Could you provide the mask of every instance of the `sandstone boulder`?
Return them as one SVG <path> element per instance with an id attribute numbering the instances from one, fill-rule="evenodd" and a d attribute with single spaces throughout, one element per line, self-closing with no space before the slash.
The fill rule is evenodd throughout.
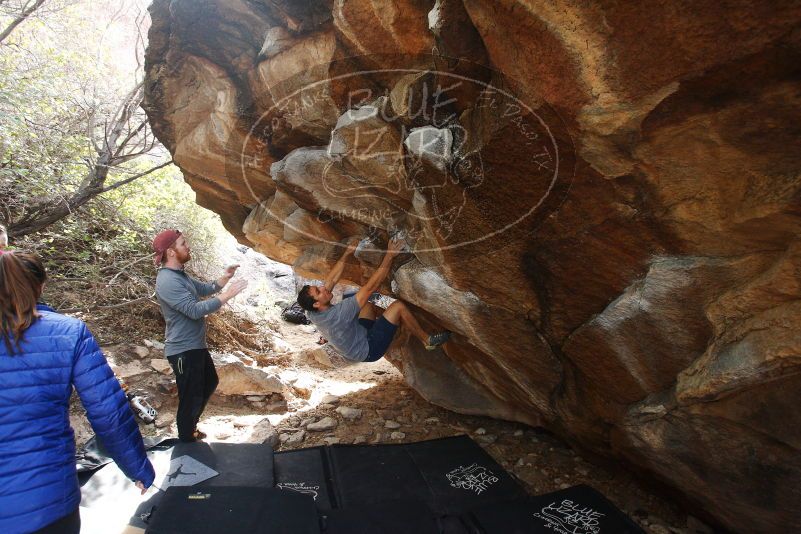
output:
<path id="1" fill-rule="evenodd" d="M 362 410 L 360 409 L 345 406 L 341 406 L 336 408 L 336 412 L 340 414 L 344 418 L 350 420 L 355 420 L 361 418 L 362 414 Z"/>
<path id="2" fill-rule="evenodd" d="M 332 430 L 337 427 L 338 424 L 335 418 L 329 417 L 325 417 L 319 421 L 307 424 L 306 429 L 313 432 L 321 432 L 325 431 Z"/>
<path id="3" fill-rule="evenodd" d="M 449 409 L 545 426 L 581 447 L 621 460 L 682 492 L 698 511 L 732 531 L 769 532 L 801 523 L 801 396 L 801 255 L 801 154 L 798 150 L 801 97 L 801 9 L 797 2 L 650 3 L 498 0 L 247 2 L 240 0 L 155 0 L 151 7 L 145 106 L 157 137 L 167 146 L 203 205 L 219 213 L 229 232 L 305 276 L 320 278 L 338 258 L 346 239 L 374 235 L 379 248 L 396 229 L 407 233 L 413 261 L 395 267 L 383 292 L 408 302 L 426 329 L 450 329 L 454 338 L 440 350 L 427 353 L 416 339 L 398 335 L 388 355 L 422 396 Z M 277 380 L 231 366 L 244 393 L 259 395 L 282 390 Z M 372 274 L 376 261 L 350 260 L 343 277 L 358 285 Z M 325 347 L 297 356 L 331 367 L 347 364 Z"/>
<path id="4" fill-rule="evenodd" d="M 275 447 L 279 441 L 279 437 L 277 432 L 268 419 L 265 417 L 255 425 L 252 429 L 249 437 L 247 438 L 246 443 L 261 443 L 270 445 L 271 447 Z"/>
<path id="5" fill-rule="evenodd" d="M 284 386 L 277 376 L 268 373 L 258 368 L 245 366 L 238 358 L 230 357 L 218 357 L 215 361 L 219 382 L 216 393 L 223 395 L 261 396 L 273 393 L 283 393 Z"/>
<path id="6" fill-rule="evenodd" d="M 173 373 L 172 368 L 169 362 L 164 358 L 157 358 L 155 359 L 151 359 L 150 362 L 151 367 L 156 371 L 162 374 L 168 375 Z"/>

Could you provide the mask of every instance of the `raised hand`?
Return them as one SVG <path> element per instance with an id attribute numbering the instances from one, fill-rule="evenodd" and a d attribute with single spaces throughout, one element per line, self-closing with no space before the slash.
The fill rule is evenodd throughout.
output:
<path id="1" fill-rule="evenodd" d="M 387 255 L 394 257 L 398 255 L 401 251 L 405 245 L 405 241 L 397 239 L 393 239 L 388 243 L 387 250 Z"/>
<path id="2" fill-rule="evenodd" d="M 358 246 L 359 240 L 352 240 L 347 246 L 345 252 L 345 254 L 350 254 L 354 253 L 354 252 Z"/>
<path id="3" fill-rule="evenodd" d="M 231 283 L 231 284 L 227 290 L 231 297 L 238 295 L 239 293 L 247 287 L 248 283 L 246 280 L 240 279 Z"/>
<path id="4" fill-rule="evenodd" d="M 240 279 L 231 283 L 219 297 L 223 304 L 224 304 L 237 295 L 244 289 L 246 288 L 248 284 L 246 280 Z"/>
<path id="5" fill-rule="evenodd" d="M 236 270 L 241 266 L 238 264 L 227 266 L 223 275 L 229 279 L 233 277 L 236 272 Z"/>

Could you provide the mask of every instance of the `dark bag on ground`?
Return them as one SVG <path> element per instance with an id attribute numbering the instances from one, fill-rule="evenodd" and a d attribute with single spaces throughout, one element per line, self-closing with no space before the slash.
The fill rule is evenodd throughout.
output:
<path id="1" fill-rule="evenodd" d="M 283 309 L 281 316 L 283 319 L 291 323 L 305 325 L 310 323 L 302 307 L 296 302 Z"/>

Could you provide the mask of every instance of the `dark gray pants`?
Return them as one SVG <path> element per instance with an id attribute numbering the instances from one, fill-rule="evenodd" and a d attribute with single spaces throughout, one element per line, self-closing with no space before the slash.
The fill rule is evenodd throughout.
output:
<path id="1" fill-rule="evenodd" d="M 207 349 L 195 349 L 167 357 L 175 373 L 178 390 L 179 403 L 176 417 L 179 437 L 181 441 L 189 442 L 195 441 L 194 434 L 197 424 L 210 396 L 215 390 L 219 381 L 210 353 Z"/>

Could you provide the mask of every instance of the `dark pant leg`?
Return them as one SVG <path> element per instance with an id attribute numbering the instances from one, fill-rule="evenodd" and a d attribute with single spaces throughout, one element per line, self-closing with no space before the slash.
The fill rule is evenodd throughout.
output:
<path id="1" fill-rule="evenodd" d="M 209 353 L 204 349 L 183 352 L 168 358 L 174 370 L 178 389 L 179 403 L 176 417 L 179 437 L 181 441 L 194 441 L 194 432 L 201 413 L 205 405 L 204 389 L 205 381 L 205 357 Z"/>
<path id="2" fill-rule="evenodd" d="M 76 508 L 74 512 L 38 530 L 34 534 L 79 534 L 80 530 L 81 520 L 80 522 L 79 508 Z"/>
<path id="3" fill-rule="evenodd" d="M 205 409 L 205 407 L 210 397 L 216 389 L 219 383 L 219 379 L 210 353 L 206 349 L 204 360 L 204 388 L 203 392 L 204 398 L 200 412 L 198 415 L 198 421 L 200 416 Z"/>

